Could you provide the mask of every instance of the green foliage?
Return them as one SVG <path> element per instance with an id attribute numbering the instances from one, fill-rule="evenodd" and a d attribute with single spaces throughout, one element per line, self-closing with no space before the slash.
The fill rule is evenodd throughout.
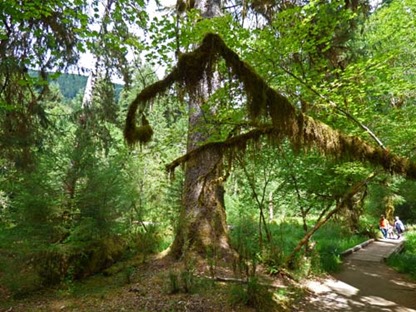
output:
<path id="1" fill-rule="evenodd" d="M 25 294 L 39 287 L 85 277 L 103 270 L 126 255 L 127 251 L 144 254 L 143 260 L 150 253 L 160 251 L 169 245 L 177 211 L 177 199 L 181 189 L 181 178 L 169 184 L 164 171 L 164 164 L 180 146 L 172 146 L 171 150 L 160 147 L 153 152 L 149 149 L 131 152 L 123 144 L 120 123 L 116 117 L 119 108 L 114 101 L 112 86 L 105 86 L 106 81 L 102 81 L 94 96 L 93 107 L 81 109 L 79 96 L 68 105 L 62 105 L 63 97 L 58 95 L 45 100 L 45 110 L 51 116 L 50 121 L 53 126 L 50 131 L 46 131 L 36 151 L 36 166 L 29 172 L 20 172 L 12 169 L 6 161 L 2 169 L 1 200 L 0 232 L 4 239 L 4 245 L 0 247 L 0 263 L 11 257 L 16 260 L 5 275 L 0 274 L 0 282 L 13 294 Z M 172 116 L 162 109 L 151 119 L 160 125 L 156 128 L 167 134 L 159 139 L 169 141 L 170 125 L 183 126 L 180 115 Z M 149 226 L 146 232 L 136 230 L 137 221 L 149 221 L 159 223 L 158 229 Z M 12 247 L 14 251 L 9 255 L 6 251 Z M 16 275 L 23 278 L 12 279 Z M 169 196 L 175 199 L 168 202 Z"/>
<path id="2" fill-rule="evenodd" d="M 177 271 L 170 271 L 168 275 L 168 282 L 166 286 L 166 292 L 170 294 L 182 293 L 186 293 L 190 294 L 198 292 L 204 285 L 204 281 L 196 277 L 193 269 L 187 267 L 187 268 Z"/>
<path id="3" fill-rule="evenodd" d="M 261 29 L 252 24 L 245 28 L 229 14 L 213 19 L 203 19 L 195 9 L 186 16 L 173 16 L 171 12 L 154 19 L 147 28 L 150 41 L 145 43 L 129 30 L 143 27 L 148 20 L 143 1 L 117 1 L 102 16 L 99 1 L 91 3 L 92 16 L 87 15 L 87 1 L 2 2 L 0 13 L 4 25 L 0 26 L 1 51 L 0 80 L 2 87 L 0 98 L 0 265 L 0 282 L 14 294 L 25 294 L 41 286 L 81 277 L 100 271 L 122 257 L 126 249 L 146 255 L 168 247 L 177 226 L 182 194 L 183 172 L 179 170 L 170 184 L 165 175 L 165 165 L 184 153 L 187 130 L 187 111 L 178 99 L 186 99 L 181 90 L 169 90 L 164 100 L 157 100 L 143 112 L 153 129 L 153 138 L 147 145 L 128 150 L 124 145 L 121 131 L 127 106 L 142 87 L 156 80 L 151 67 L 132 71 L 127 56 L 145 49 L 147 65 L 174 65 L 173 53 L 189 52 L 208 32 L 217 33 L 271 85 L 291 100 L 299 110 L 316 117 L 349 134 L 367 135 L 356 121 L 369 126 L 392 151 L 414 159 L 414 145 L 416 114 L 414 108 L 414 47 L 408 42 L 415 42 L 414 4 L 411 0 L 394 1 L 373 12 L 365 25 L 361 12 L 344 8 L 345 1 L 311 1 L 304 5 L 272 10 Z M 351 186 L 369 173 L 371 168 L 356 162 L 339 163 L 319 155 L 312 150 L 290 150 L 286 142 L 256 141 L 249 148 L 238 152 L 238 159 L 229 163 L 230 175 L 226 184 L 226 204 L 232 244 L 241 255 L 237 269 L 249 278 L 249 284 L 236 288 L 232 301 L 261 307 L 269 296 L 254 277 L 258 263 L 266 264 L 271 273 L 278 273 L 287 256 L 326 207 L 333 207 Z M 374 237 L 377 233 L 377 217 L 383 210 L 383 197 L 390 196 L 396 206 L 396 212 L 406 223 L 416 220 L 414 183 L 380 174 L 378 180 L 368 186 L 365 210 L 361 211 L 358 236 L 343 229 L 348 218 L 343 215 L 314 235 L 307 249 L 300 252 L 296 259 L 299 275 L 339 270 L 339 253 L 365 239 L 362 234 Z M 218 67 L 222 86 L 202 108 L 216 107 L 215 119 L 206 120 L 210 143 L 250 129 L 243 104 L 247 98 L 221 62 Z M 62 74 L 57 80 L 61 90 L 47 83 L 44 72 L 63 69 L 76 62 L 80 53 L 89 50 L 99 59 L 105 71 L 97 83 L 91 107 L 82 107 L 81 97 L 86 78 Z M 169 292 L 194 292 L 197 284 L 193 271 L 189 269 L 171 274 Z M 410 234 L 406 252 L 391 259 L 399 269 L 414 274 L 413 238 Z M 115 87 L 109 81 L 117 71 L 130 85 L 121 92 L 119 104 Z M 41 69 L 40 75 L 34 76 L 26 70 L 32 66 Z M 333 107 L 340 107 L 356 118 L 355 122 Z M 158 225 L 143 229 L 143 220 Z M 89 20 L 100 26 L 100 30 L 90 28 Z"/>
<path id="4" fill-rule="evenodd" d="M 400 183 L 398 188 L 396 192 L 404 200 L 398 203 L 395 208 L 395 215 L 399 216 L 401 220 L 407 224 L 416 224 L 416 208 L 415 210 L 416 202 L 416 197 L 414 192 L 415 182 L 409 180 L 405 180 Z"/>
<path id="5" fill-rule="evenodd" d="M 269 291 L 266 286 L 260 284 L 256 277 L 252 277 L 248 279 L 247 284 L 238 284 L 233 286 L 230 291 L 230 303 L 235 306 L 236 305 L 242 304 L 256 309 L 256 311 L 272 311 L 274 306 L 273 296 L 272 292 Z"/>
<path id="6" fill-rule="evenodd" d="M 324 242 L 325 245 L 321 244 L 317 252 L 318 254 L 313 257 L 311 266 L 312 272 L 317 273 L 323 272 L 332 273 L 341 271 L 341 266 L 342 262 L 340 254 L 344 249 L 337 249 L 340 247 L 333 243 Z"/>
<path id="7" fill-rule="evenodd" d="M 392 267 L 399 272 L 409 274 L 412 278 L 416 280 L 416 235 L 414 231 L 406 232 L 406 240 L 404 249 L 401 253 L 395 254 L 388 258 L 387 261 L 388 265 Z"/>
<path id="8" fill-rule="evenodd" d="M 252 269 L 246 264 L 251 262 L 253 266 L 257 263 L 265 264 L 271 274 L 277 274 L 281 269 L 284 261 L 305 233 L 302 224 L 299 219 L 288 220 L 275 224 L 270 224 L 270 229 L 273 240 L 269 243 L 259 244 L 257 232 L 257 222 L 245 219 L 242 223 L 235 224 L 230 234 L 232 243 L 241 256 L 243 261 L 238 269 L 247 276 L 251 276 Z M 340 224 L 337 222 L 330 222 L 323 227 L 314 235 L 307 248 L 308 251 L 302 250 L 296 257 L 294 266 L 296 269 L 293 273 L 299 278 L 314 274 L 337 272 L 341 267 L 342 262 L 340 255 L 343 251 L 367 240 L 369 236 L 363 235 L 352 234 L 345 225 Z"/>
<path id="9" fill-rule="evenodd" d="M 401 177 L 385 175 L 386 174 L 380 174 L 378 178 L 373 183 L 369 185 L 369 195 L 365 203 L 365 207 L 371 216 L 373 216 L 373 220 L 371 220 L 374 224 L 378 224 L 377 218 L 382 214 L 386 214 L 386 206 L 385 199 L 388 197 L 393 205 L 393 209 L 396 206 L 402 206 L 411 205 L 413 201 L 412 196 L 408 192 L 408 190 L 402 186 L 413 183 L 406 181 Z M 393 212 L 396 216 L 399 213 Z M 403 217 L 401 214 L 400 216 L 402 219 Z"/>
<path id="10" fill-rule="evenodd" d="M 261 154 L 247 150 L 245 163 L 239 161 L 244 170 L 240 177 L 238 167 L 234 172 L 229 182 L 232 191 L 227 193 L 227 205 L 230 209 L 229 220 L 233 226 L 231 233 L 232 243 L 246 263 L 262 263 L 267 265 L 271 273 L 278 273 L 288 256 L 305 234 L 307 230 L 312 228 L 317 217 L 324 209 L 328 209 L 344 196 L 351 184 L 361 180 L 370 172 L 360 164 L 349 162 L 338 164 L 330 160 L 325 162 L 322 157 L 311 152 L 307 155 L 295 154 L 292 150 L 280 148 L 278 154 L 271 149 L 263 148 L 265 152 Z M 340 252 L 367 238 L 369 231 L 361 228 L 359 223 L 354 228 L 360 235 L 356 235 L 349 230 L 350 223 L 348 217 L 340 214 L 337 217 L 345 221 L 341 232 L 338 224 L 332 230 L 329 225 L 321 228 L 307 245 L 296 257 L 294 261 L 298 270 L 297 275 L 306 276 L 312 273 L 337 271 L 341 265 Z M 266 216 L 266 226 L 260 219 L 260 208 Z M 249 276 L 249 266 L 241 265 Z M 267 239 L 266 227 L 272 239 Z"/>
<path id="11" fill-rule="evenodd" d="M 40 241 L 38 236 L 32 236 L 24 229 L 0 229 L 0 261 L 1 271 L 0 278 L 1 284 L 5 289 L 8 294 L 17 298 L 25 296 L 38 289 L 42 285 L 42 281 L 40 277 L 33 268 L 34 264 L 30 257 L 32 250 L 37 250 L 42 243 L 44 244 L 44 242 Z"/>
<path id="12" fill-rule="evenodd" d="M 360 234 L 351 233 L 347 227 L 336 221 L 328 223 L 315 234 L 313 238 L 314 248 L 311 259 L 311 268 L 309 273 L 315 274 L 319 274 L 322 272 L 332 273 L 337 272 L 341 269 L 342 260 L 340 254 L 344 251 L 361 243 L 367 240 L 368 236 Z"/>
<path id="13" fill-rule="evenodd" d="M 130 248 L 136 253 L 140 253 L 143 257 L 143 262 L 145 262 L 148 255 L 165 250 L 169 246 L 171 241 L 169 233 L 163 232 L 163 230 L 154 225 L 148 225 L 144 228 L 145 227 L 138 225 L 142 228 L 135 231 L 132 230 Z"/>

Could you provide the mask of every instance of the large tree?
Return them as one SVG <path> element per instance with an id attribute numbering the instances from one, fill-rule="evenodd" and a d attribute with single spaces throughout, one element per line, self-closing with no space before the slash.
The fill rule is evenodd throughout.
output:
<path id="1" fill-rule="evenodd" d="M 202 255 L 213 254 L 227 258 L 233 255 L 228 239 L 224 197 L 224 185 L 225 177 L 223 171 L 223 155 L 215 148 L 208 148 L 197 154 L 185 164 L 185 177 L 183 195 L 183 202 L 180 219 L 171 249 L 172 254 L 178 257 L 195 252 Z M 216 115 L 217 104 L 211 102 L 207 105 L 209 98 L 219 87 L 220 82 L 217 75 L 208 75 L 202 80 L 198 72 L 195 77 L 187 76 L 192 81 L 186 82 L 189 93 L 188 105 L 189 119 L 187 143 L 187 153 L 191 153 L 214 134 L 215 130 L 210 128 L 209 121 Z M 200 11 L 201 16 L 207 20 L 221 15 L 221 0 L 200 0 L 194 2 L 194 8 Z M 208 64 L 208 71 L 215 71 L 216 63 Z M 192 63 L 194 60 L 189 59 Z"/>
<path id="2" fill-rule="evenodd" d="M 217 93 L 219 83 L 217 75 L 213 74 L 217 67 L 216 59 L 223 43 L 213 39 L 211 44 L 219 44 L 218 50 L 213 49 L 212 54 L 198 51 L 190 57 L 183 55 L 179 61 L 178 69 L 181 77 L 169 75 L 164 81 L 170 84 L 169 79 L 180 80 L 189 93 L 188 101 L 189 125 L 187 155 L 193 154 L 185 163 L 185 181 L 183 197 L 183 208 L 174 241 L 171 247 L 172 253 L 176 256 L 182 256 L 187 251 L 195 251 L 200 254 L 213 253 L 226 257 L 233 254 L 228 240 L 224 202 L 224 189 L 223 185 L 226 175 L 223 171 L 224 155 L 217 146 L 206 145 L 204 149 L 196 153 L 192 153 L 218 133 L 217 127 L 210 124 L 219 110 L 218 101 L 210 101 L 208 96 Z M 138 139 L 143 142 L 149 140 L 152 132 L 144 114 L 145 108 L 141 105 L 149 99 L 142 101 L 139 95 L 130 110 L 126 128 L 126 136 L 130 143 Z M 199 10 L 201 17 L 207 19 L 219 16 L 221 12 L 221 1 L 217 0 L 190 2 L 178 1 L 177 8 L 182 12 L 190 6 Z M 256 79 L 245 77 L 248 86 L 253 93 L 249 95 L 251 102 L 263 101 L 266 97 L 261 86 L 257 89 Z M 259 2 L 250 4 L 252 11 L 266 17 L 265 22 L 272 23 L 273 12 L 285 10 L 285 6 L 279 7 L 279 0 L 272 5 L 268 2 L 267 5 L 276 7 L 276 10 L 269 10 L 267 14 L 258 9 L 262 6 Z M 140 103 L 142 126 L 135 135 L 133 129 L 134 111 Z M 249 110 L 253 120 L 257 119 L 261 112 L 267 111 L 264 104 L 252 105 Z M 294 1 L 287 8 L 303 5 Z M 163 85 L 154 85 L 163 89 L 167 86 Z M 143 96 L 149 96 L 144 90 Z"/>
<path id="3" fill-rule="evenodd" d="M 184 210 L 179 228 L 173 247 L 175 254 L 191 249 L 203 253 L 209 250 L 231 254 L 227 238 L 225 214 L 222 200 L 223 196 L 221 168 L 225 151 L 232 158 L 232 151 L 236 149 L 244 149 L 249 142 L 254 142 L 263 136 L 269 138 L 270 142 L 277 144 L 286 138 L 296 150 L 307 150 L 313 147 L 325 154 L 338 158 L 357 160 L 381 166 L 386 170 L 416 179 L 416 165 L 405 158 L 399 157 L 380 147 L 372 145 L 357 137 L 345 135 L 299 111 L 287 98 L 273 89 L 247 64 L 242 61 L 236 53 L 229 49 L 218 35 L 208 34 L 197 49 L 181 56 L 176 67 L 162 80 L 145 88 L 130 105 L 125 128 L 125 136 L 128 142 L 132 144 L 138 141 L 145 141 L 149 139 L 150 127 L 144 116 L 144 109 L 147 103 L 159 94 L 164 92 L 176 82 L 188 90 L 192 99 L 197 99 L 206 94 L 201 88 L 202 84 L 215 78 L 213 72 L 215 66 L 221 58 L 231 73 L 242 85 L 246 94 L 246 104 L 251 122 L 251 130 L 241 133 L 231 133 L 227 139 L 214 142 L 206 142 L 209 132 L 193 119 L 195 111 L 191 111 L 190 142 L 187 153 L 170 164 L 167 169 L 172 170 L 180 164 L 186 164 L 187 178 L 184 197 Z M 136 127 L 136 113 L 139 106 L 142 117 L 142 127 Z M 199 118 L 205 118 L 203 109 L 198 106 Z"/>
<path id="4" fill-rule="evenodd" d="M 224 197 L 222 155 L 214 148 L 208 148 L 185 164 L 185 177 L 183 199 L 183 208 L 181 212 L 180 222 L 171 249 L 174 256 L 179 256 L 190 250 L 205 254 L 210 252 L 224 256 L 228 256 L 230 252 L 230 247 L 228 239 Z M 204 104 L 208 99 L 210 93 L 215 91 L 218 87 L 219 81 L 214 77 L 208 77 L 211 81 L 203 80 L 193 88 L 188 102 L 189 116 L 189 124 L 187 150 L 188 153 L 194 150 L 203 142 L 207 141 L 211 134 L 206 125 L 206 121 L 210 114 L 215 114 L 215 107 L 206 108 Z M 203 18 L 212 18 L 221 14 L 221 0 L 201 0 L 195 2 L 195 8 L 199 9 Z"/>

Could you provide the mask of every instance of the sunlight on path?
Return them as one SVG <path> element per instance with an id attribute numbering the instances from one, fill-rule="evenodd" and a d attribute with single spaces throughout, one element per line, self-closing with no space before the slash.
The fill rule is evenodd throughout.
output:
<path id="1" fill-rule="evenodd" d="M 312 293 L 307 303 L 297 311 L 309 312 L 318 311 L 322 312 L 329 311 L 340 311 L 363 312 L 367 311 L 406 312 L 416 312 L 416 283 L 408 279 L 405 275 L 398 273 L 389 267 L 384 263 L 384 259 L 397 250 L 401 248 L 403 241 L 399 240 L 380 240 L 372 243 L 345 258 L 342 272 L 338 273 L 327 279 L 318 281 L 310 281 L 306 283 L 306 286 Z"/>
<path id="2" fill-rule="evenodd" d="M 416 312 L 416 310 L 410 306 L 406 306 L 393 300 L 389 300 L 380 296 L 371 295 L 367 296 L 361 293 L 360 289 L 339 280 L 331 279 L 327 279 L 320 282 L 315 281 L 309 282 L 306 286 L 318 296 L 312 296 L 309 301 L 309 305 L 302 310 L 306 312 L 313 311 L 352 311 L 356 312 L 361 311 L 375 311 L 398 312 Z M 414 296 L 415 285 L 413 285 L 413 295 L 411 292 L 404 294 L 407 296 Z"/>

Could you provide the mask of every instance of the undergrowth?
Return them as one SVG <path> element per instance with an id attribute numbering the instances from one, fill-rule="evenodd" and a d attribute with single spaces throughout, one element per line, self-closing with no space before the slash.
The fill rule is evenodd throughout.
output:
<path id="1" fill-rule="evenodd" d="M 264 286 L 258 283 L 258 279 L 255 277 L 249 278 L 246 284 L 237 284 L 232 286 L 230 290 L 230 303 L 234 306 L 240 304 L 255 308 L 257 312 L 258 311 L 272 311 L 275 304 L 273 300 L 273 293 Z"/>
<path id="2" fill-rule="evenodd" d="M 416 280 L 416 232 L 413 231 L 405 233 L 405 240 L 406 238 L 404 250 L 400 253 L 392 255 L 387 261 L 387 264 L 396 270 L 401 273 L 409 274 L 412 279 Z"/>
<path id="3" fill-rule="evenodd" d="M 131 282 L 131 277 L 135 270 L 130 267 L 126 268 L 112 265 L 118 261 L 141 255 L 142 262 L 146 262 L 149 254 L 160 251 L 165 243 L 165 238 L 156 227 L 149 227 L 147 231 L 141 231 L 122 236 L 117 235 L 100 237 L 93 240 L 82 240 L 69 237 L 65 242 L 51 243 L 40 236 L 32 235 L 19 228 L 4 229 L 0 231 L 0 302 L 4 297 L 23 298 L 40 289 L 60 284 L 64 287 L 71 285 L 74 280 L 83 279 L 94 274 L 101 273 L 112 275 L 114 271 L 123 271 L 123 280 L 127 283 Z"/>
<path id="4" fill-rule="evenodd" d="M 278 273 L 283 265 L 286 258 L 302 238 L 305 233 L 301 224 L 295 220 L 278 224 L 269 224 L 272 238 L 270 242 L 267 241 L 264 234 L 261 242 L 258 231 L 258 223 L 245 219 L 239 224 L 234 225 L 231 235 L 232 244 L 244 259 L 251 263 L 255 261 L 266 265 L 270 273 Z M 336 222 L 330 222 L 317 231 L 312 237 L 307 248 L 301 250 L 295 259 L 295 265 L 296 269 L 293 273 L 300 278 L 313 274 L 329 273 L 338 271 L 340 269 L 342 262 L 340 255 L 343 251 L 356 245 L 368 239 L 365 235 L 353 234 Z"/>

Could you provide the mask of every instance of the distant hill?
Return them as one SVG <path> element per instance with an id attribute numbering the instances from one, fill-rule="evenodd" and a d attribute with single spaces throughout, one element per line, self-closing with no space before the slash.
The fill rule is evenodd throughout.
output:
<path id="1" fill-rule="evenodd" d="M 63 73 L 55 80 L 59 86 L 61 92 L 66 99 L 73 99 L 80 91 L 85 89 L 86 83 L 87 85 L 88 76 L 81 75 L 77 74 L 67 74 Z M 114 84 L 115 92 L 115 96 L 118 101 L 120 93 L 124 86 L 120 84 Z"/>
<path id="2" fill-rule="evenodd" d="M 89 76 L 85 76 L 76 74 L 66 74 L 64 73 L 59 76 L 54 82 L 56 82 L 59 86 L 61 92 L 65 99 L 73 99 L 79 92 L 84 90 Z"/>
<path id="3" fill-rule="evenodd" d="M 71 100 L 71 99 L 75 98 L 77 94 L 81 91 L 83 92 L 85 88 L 88 78 L 88 76 L 78 74 L 74 74 L 62 73 L 58 78 L 50 81 L 57 83 L 61 92 L 65 99 Z M 116 99 L 118 99 L 121 91 L 123 89 L 123 85 L 119 84 L 114 84 L 115 90 Z M 38 73 L 35 71 L 31 71 L 30 74 L 35 76 Z"/>

